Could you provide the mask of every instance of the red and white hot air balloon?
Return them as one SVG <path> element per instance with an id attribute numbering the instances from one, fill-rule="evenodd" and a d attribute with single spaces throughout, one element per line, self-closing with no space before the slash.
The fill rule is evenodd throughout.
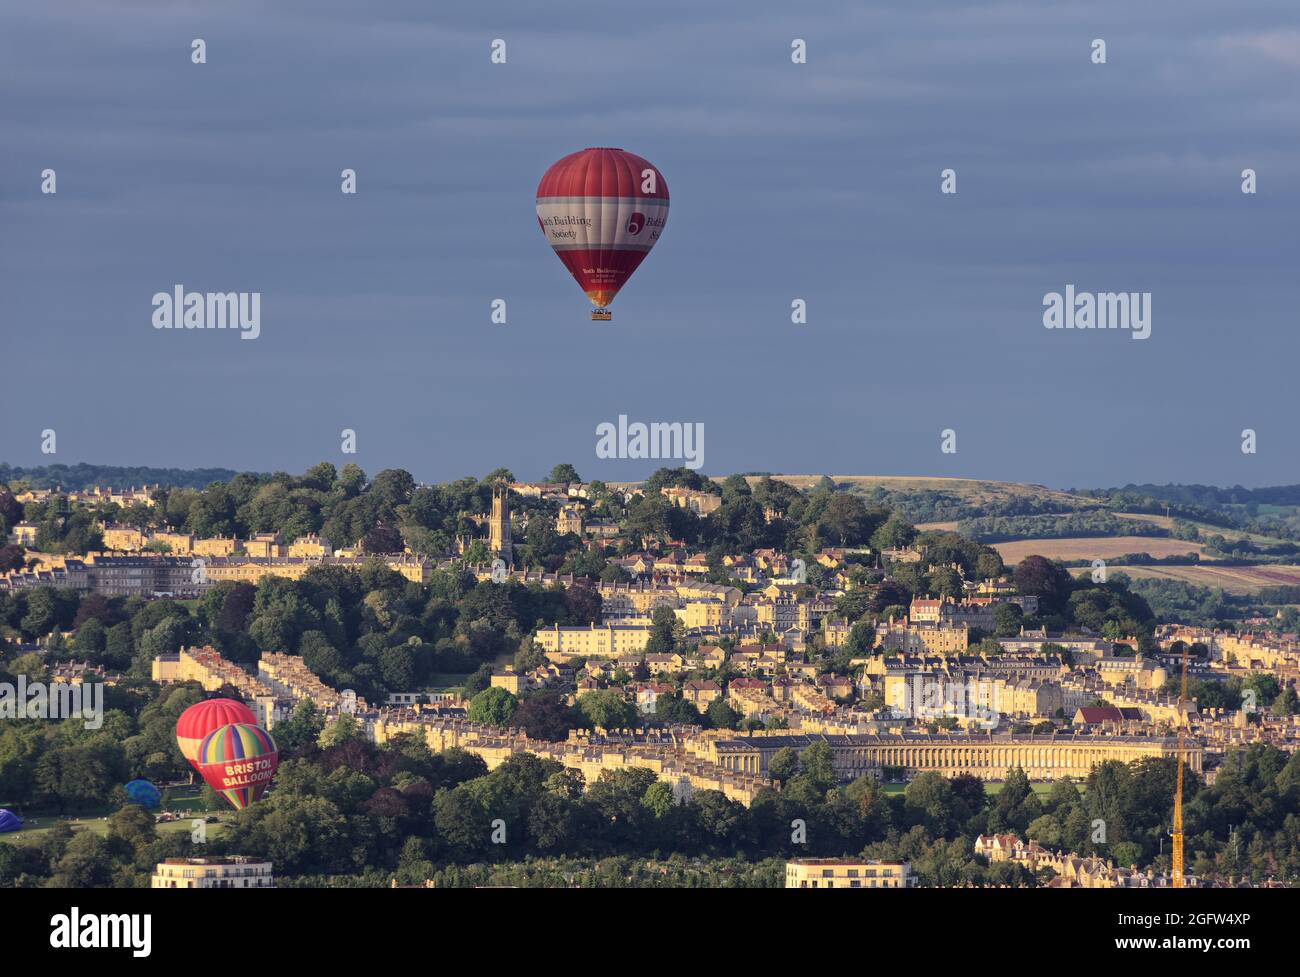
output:
<path id="1" fill-rule="evenodd" d="M 664 232 L 669 206 L 669 191 L 660 171 L 644 158 L 617 148 L 595 147 L 573 153 L 552 164 L 538 185 L 536 206 L 539 223 L 549 243 L 595 307 L 591 319 L 608 320 L 612 317 L 607 307 Z"/>
<path id="2" fill-rule="evenodd" d="M 243 702 L 227 698 L 215 698 L 201 701 L 189 707 L 179 716 L 176 728 L 176 738 L 181 752 L 187 761 L 198 771 L 197 757 L 199 748 L 204 738 L 213 731 L 229 724 L 257 724 L 257 717 Z"/>

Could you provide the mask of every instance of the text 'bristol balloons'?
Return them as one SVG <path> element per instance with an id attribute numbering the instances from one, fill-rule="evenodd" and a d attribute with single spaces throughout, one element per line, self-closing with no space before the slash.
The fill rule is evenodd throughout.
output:
<path id="1" fill-rule="evenodd" d="M 227 698 L 216 698 L 200 702 L 186 709 L 178 718 L 176 736 L 181 753 L 198 770 L 196 759 L 200 744 L 207 735 L 220 727 L 234 723 L 257 724 L 257 717 L 243 702 Z"/>
<path id="2" fill-rule="evenodd" d="M 595 307 L 591 318 L 609 320 L 608 305 L 656 243 L 665 228 L 669 205 L 668 187 L 659 171 L 644 158 L 620 149 L 599 147 L 575 152 L 554 163 L 543 176 L 537 189 L 537 216 L 546 239 Z"/>
<path id="3" fill-rule="evenodd" d="M 125 792 L 130 802 L 146 808 L 154 808 L 159 806 L 161 802 L 161 794 L 157 788 L 152 782 L 142 779 L 137 779 L 127 783 L 124 787 Z"/>
<path id="4" fill-rule="evenodd" d="M 270 784 L 278 764 L 278 750 L 274 741 L 267 731 L 254 724 L 234 723 L 211 732 L 200 744 L 197 761 L 199 771 L 208 785 L 225 796 L 236 809 L 242 809 L 258 800 Z"/>

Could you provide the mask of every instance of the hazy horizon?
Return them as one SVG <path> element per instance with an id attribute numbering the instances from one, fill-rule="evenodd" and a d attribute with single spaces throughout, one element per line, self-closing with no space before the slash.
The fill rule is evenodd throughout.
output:
<path id="1" fill-rule="evenodd" d="M 1300 483 L 1282 483 L 1262 485 L 1222 484 L 1203 482 L 1126 482 L 1110 484 L 1053 485 L 1039 481 L 973 477 L 957 475 L 881 474 L 877 473 L 791 472 L 747 470 L 720 472 L 699 471 L 702 477 L 719 481 L 736 474 L 748 477 L 799 478 L 816 478 L 827 477 L 834 481 L 865 478 L 901 481 L 931 480 L 940 481 L 971 481 L 1022 485 L 1060 492 L 1117 489 L 1131 485 L 1176 486 L 1195 486 L 1228 490 L 1235 488 L 1254 490 L 1291 487 Z M 314 464 L 328 461 L 340 468 L 346 464 L 359 462 L 321 458 L 299 470 L 290 470 L 282 467 L 264 470 L 243 469 L 217 465 L 185 466 L 149 465 L 120 465 L 104 462 L 51 462 L 47 464 L 19 465 L 0 457 L 0 465 L 26 469 L 62 465 L 72 468 L 82 464 L 106 468 L 145 468 L 158 470 L 173 469 L 188 471 L 211 469 L 265 477 L 283 472 L 293 476 L 301 475 Z M 481 472 L 463 472 L 443 478 L 426 478 L 409 466 L 399 464 L 385 467 L 406 470 L 421 484 L 445 483 L 468 477 L 483 479 L 492 469 Z M 508 469 L 520 482 L 532 483 L 545 482 L 551 466 L 537 472 L 525 472 L 506 463 L 495 467 Z M 643 482 L 660 467 L 680 467 L 668 461 L 633 477 L 598 480 L 615 484 Z M 372 477 L 384 468 L 367 468 L 362 465 L 367 477 Z M 600 477 L 585 475 L 580 467 L 575 467 L 586 482 Z M 565 463 L 564 459 L 558 459 L 556 464 Z"/>

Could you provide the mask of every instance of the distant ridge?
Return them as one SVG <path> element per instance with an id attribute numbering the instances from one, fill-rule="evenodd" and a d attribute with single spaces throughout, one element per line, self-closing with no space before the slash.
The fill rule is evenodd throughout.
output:
<path id="1" fill-rule="evenodd" d="M 215 482 L 227 482 L 240 473 L 236 471 L 222 468 L 206 468 L 194 469 L 118 466 L 83 463 L 69 465 L 57 464 L 27 468 L 0 463 L 0 482 L 23 480 L 33 488 L 48 489 L 59 487 L 69 490 L 83 490 L 96 486 L 105 486 L 116 489 L 158 484 L 165 486 L 201 489 Z"/>

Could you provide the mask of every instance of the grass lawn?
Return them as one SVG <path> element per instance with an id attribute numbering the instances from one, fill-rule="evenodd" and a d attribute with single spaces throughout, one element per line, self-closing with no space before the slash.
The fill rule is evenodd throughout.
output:
<path id="1" fill-rule="evenodd" d="M 48 816 L 34 816 L 26 818 L 24 826 L 20 831 L 0 835 L 0 842 L 24 845 L 39 845 L 52 827 L 61 822 L 71 825 L 75 832 L 85 830 L 101 836 L 106 835 L 108 826 L 107 817 L 64 818 L 56 815 Z M 156 830 L 160 836 L 183 832 L 187 834 L 191 831 L 190 818 L 185 818 L 156 825 Z M 206 825 L 209 839 L 219 835 L 226 827 L 219 822 Z M 214 811 L 199 813 L 222 815 L 230 812 Z"/>
<path id="2" fill-rule="evenodd" d="M 434 673 L 427 684 L 429 688 L 435 691 L 448 691 L 461 688 L 472 673 L 449 673 Z"/>
<path id="3" fill-rule="evenodd" d="M 1031 782 L 1030 786 L 1034 794 L 1038 795 L 1040 799 L 1045 799 L 1051 792 L 1054 786 L 1054 782 Z M 985 793 L 992 797 L 1000 793 L 1004 785 L 1003 782 L 985 782 Z"/>

